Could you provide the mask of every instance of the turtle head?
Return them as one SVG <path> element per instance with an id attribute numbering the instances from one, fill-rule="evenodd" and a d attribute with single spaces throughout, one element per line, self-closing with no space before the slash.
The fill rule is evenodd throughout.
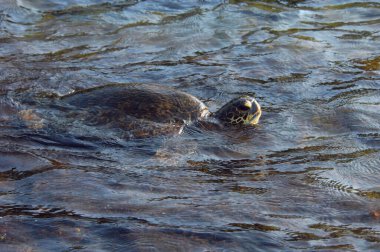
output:
<path id="1" fill-rule="evenodd" d="M 258 123 L 261 115 L 261 108 L 257 101 L 253 97 L 249 96 L 242 96 L 232 100 L 226 104 L 213 115 L 218 119 L 224 123 L 228 125 L 254 125 Z"/>

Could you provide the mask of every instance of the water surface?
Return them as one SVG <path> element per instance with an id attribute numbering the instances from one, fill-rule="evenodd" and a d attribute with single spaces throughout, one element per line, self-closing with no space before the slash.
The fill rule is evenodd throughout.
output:
<path id="1" fill-rule="evenodd" d="M 240 251 L 335 251 L 376 251 L 380 245 L 380 88 L 380 4 L 376 1 L 270 1 L 130 1 L 76 0 L 64 1 L 0 0 L 0 247 L 2 251 Z M 62 95 L 108 83 L 159 83 L 192 94 L 203 100 L 213 111 L 232 98 L 242 94 L 254 94 L 264 110 L 259 126 L 244 131 L 234 130 L 210 131 L 190 127 L 180 136 L 127 140 L 115 129 L 106 130 L 72 121 L 53 106 L 42 106 L 38 100 L 19 99 L 41 93 L 45 96 Z"/>

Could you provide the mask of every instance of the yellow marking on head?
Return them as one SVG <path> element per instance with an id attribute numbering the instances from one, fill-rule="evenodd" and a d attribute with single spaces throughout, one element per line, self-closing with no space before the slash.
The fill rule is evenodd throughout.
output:
<path id="1" fill-rule="evenodd" d="M 244 106 L 249 109 L 251 109 L 252 105 L 252 103 L 248 100 L 247 99 L 244 103 Z"/>
<path id="2" fill-rule="evenodd" d="M 260 118 L 262 113 L 261 108 L 257 101 L 255 100 L 253 100 L 257 108 L 257 111 L 253 114 L 248 115 L 246 119 L 244 122 L 245 125 L 249 125 L 254 126 L 252 125 L 258 124 Z"/>

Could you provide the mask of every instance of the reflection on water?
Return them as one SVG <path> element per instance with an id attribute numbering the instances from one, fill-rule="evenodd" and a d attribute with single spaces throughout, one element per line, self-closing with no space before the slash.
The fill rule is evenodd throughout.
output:
<path id="1" fill-rule="evenodd" d="M 379 218 L 380 214 L 380 108 L 379 72 L 380 38 L 380 4 L 375 1 L 336 1 L 124 1 L 82 0 L 58 1 L 2 0 L 0 9 L 0 247 L 2 251 L 42 251 L 61 250 L 111 251 L 179 250 L 246 251 L 296 250 L 349 251 L 376 250 L 380 244 Z M 74 121 L 48 100 L 55 96 L 108 83 L 134 83 L 157 83 L 190 93 L 200 98 L 214 111 L 230 99 L 242 94 L 254 95 L 262 105 L 263 113 L 260 125 L 248 130 L 208 130 L 193 126 L 187 128 L 181 136 L 125 140 L 117 129 L 102 129 Z"/>

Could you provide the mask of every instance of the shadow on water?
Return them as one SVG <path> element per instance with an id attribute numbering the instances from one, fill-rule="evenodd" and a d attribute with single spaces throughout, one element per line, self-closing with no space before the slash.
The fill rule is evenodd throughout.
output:
<path id="1" fill-rule="evenodd" d="M 380 243 L 380 195 L 379 54 L 379 3 L 366 1 L 137 1 L 58 1 L 2 0 L 0 11 L 0 251 L 111 251 L 181 250 L 246 251 L 310 250 L 317 251 L 376 251 Z M 96 115 L 90 120 L 74 120 L 72 108 L 54 102 L 58 97 L 71 94 L 75 91 L 99 86 L 107 83 L 156 83 L 195 95 L 214 111 L 234 97 L 244 94 L 255 96 L 264 110 L 258 127 L 209 129 L 196 125 L 187 126 L 181 135 L 167 135 L 140 139 L 128 138 L 124 130 L 96 125 Z"/>

